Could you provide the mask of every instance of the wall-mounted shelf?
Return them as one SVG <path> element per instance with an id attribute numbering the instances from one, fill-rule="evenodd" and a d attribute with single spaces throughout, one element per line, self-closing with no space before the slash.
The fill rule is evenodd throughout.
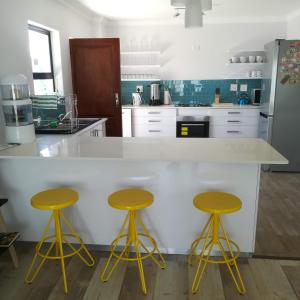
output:
<path id="1" fill-rule="evenodd" d="M 260 65 L 262 66 L 266 64 L 265 62 L 259 63 L 258 62 L 252 63 L 248 62 L 244 63 L 238 62 L 240 63 L 234 63 L 230 62 L 232 63 L 226 63 L 226 66 L 245 66 L 243 67 L 254 66 Z"/>

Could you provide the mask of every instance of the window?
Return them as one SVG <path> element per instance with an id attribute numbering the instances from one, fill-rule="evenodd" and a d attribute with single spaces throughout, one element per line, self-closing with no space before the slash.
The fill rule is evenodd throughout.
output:
<path id="1" fill-rule="evenodd" d="M 53 62 L 51 42 L 51 31 L 29 24 L 29 29 L 28 27 L 29 35 L 29 41 L 31 60 L 33 76 L 34 88 L 34 93 L 37 95 L 49 95 L 54 94 L 55 90 L 55 85 L 53 67 Z"/>

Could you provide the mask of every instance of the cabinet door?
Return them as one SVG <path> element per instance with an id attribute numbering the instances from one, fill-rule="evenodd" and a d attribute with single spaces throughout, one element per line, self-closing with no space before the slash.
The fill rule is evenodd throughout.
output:
<path id="1" fill-rule="evenodd" d="M 122 109 L 122 123 L 123 133 L 123 137 L 132 137 L 132 116 L 131 118 L 132 112 L 130 108 L 126 109 L 128 108 L 124 109 Z"/>
<path id="2" fill-rule="evenodd" d="M 122 136 L 122 124 L 120 88 L 120 50 L 119 39 L 115 38 L 109 38 L 105 39 L 70 39 L 70 50 L 72 71 L 73 89 L 78 98 L 78 111 L 80 117 L 104 117 L 108 118 L 107 125 L 107 136 Z"/>

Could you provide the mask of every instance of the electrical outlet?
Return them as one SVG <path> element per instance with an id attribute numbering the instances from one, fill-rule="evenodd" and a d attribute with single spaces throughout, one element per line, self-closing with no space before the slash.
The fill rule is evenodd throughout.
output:
<path id="1" fill-rule="evenodd" d="M 241 84 L 240 87 L 240 91 L 243 92 L 247 92 L 248 88 L 247 84 Z"/>
<path id="2" fill-rule="evenodd" d="M 136 88 L 136 92 L 141 93 L 143 93 L 143 85 L 137 85 Z"/>
<path id="3" fill-rule="evenodd" d="M 230 87 L 230 91 L 238 91 L 238 84 L 231 84 Z"/>

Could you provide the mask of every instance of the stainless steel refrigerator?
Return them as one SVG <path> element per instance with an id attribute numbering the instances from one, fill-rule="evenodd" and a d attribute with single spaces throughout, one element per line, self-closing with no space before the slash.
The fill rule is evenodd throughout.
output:
<path id="1" fill-rule="evenodd" d="M 276 40 L 266 45 L 265 44 L 266 61 L 264 73 L 264 78 L 262 84 L 260 124 L 260 133 L 263 138 L 289 160 L 289 165 L 279 165 L 265 166 L 265 168 L 274 171 L 300 172 L 300 41 L 294 40 Z"/>

